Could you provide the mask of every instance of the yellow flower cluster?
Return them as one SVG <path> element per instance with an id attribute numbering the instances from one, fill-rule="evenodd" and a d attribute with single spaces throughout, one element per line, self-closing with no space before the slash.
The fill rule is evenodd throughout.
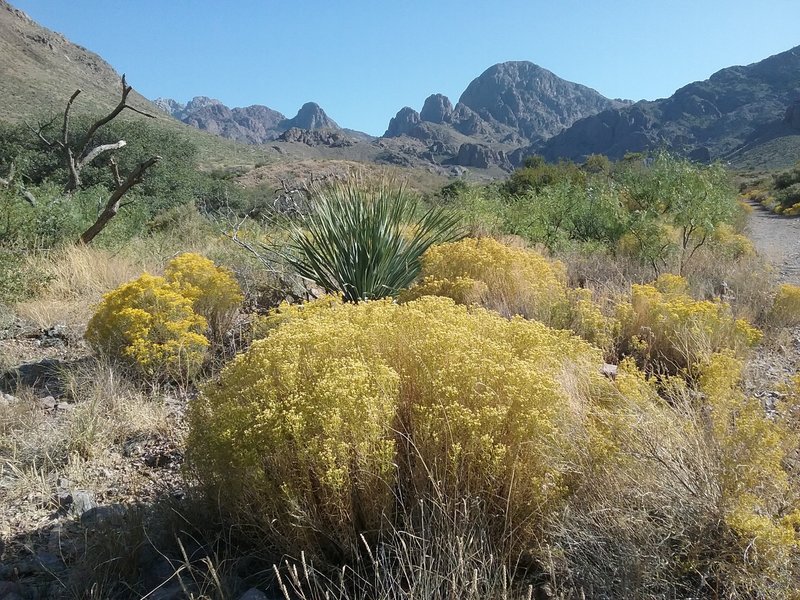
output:
<path id="1" fill-rule="evenodd" d="M 207 324 L 203 317 L 194 312 L 191 301 L 163 278 L 146 274 L 106 294 L 98 306 L 88 325 L 85 337 L 92 347 L 109 355 L 128 362 L 147 377 L 159 377 L 166 375 L 174 379 L 179 379 L 194 374 L 202 364 L 209 341 L 203 334 Z"/>
<path id="2" fill-rule="evenodd" d="M 466 238 L 457 242 L 436 246 L 428 250 L 422 258 L 422 282 L 413 287 L 403 299 L 410 299 L 428 295 L 449 296 L 461 304 L 477 304 L 508 316 L 518 315 L 550 323 L 555 313 L 560 312 L 565 297 L 566 279 L 565 267 L 562 263 L 548 260 L 536 252 L 520 248 L 509 247 L 492 238 Z"/>
<path id="3" fill-rule="evenodd" d="M 699 380 L 711 422 L 711 432 L 718 451 L 721 468 L 721 489 L 726 522 L 740 537 L 743 551 L 748 551 L 754 564 L 765 571 L 769 577 L 779 577 L 781 569 L 788 569 L 800 545 L 797 527 L 800 523 L 800 509 L 796 509 L 798 499 L 793 492 L 783 461 L 797 441 L 786 425 L 786 421 L 769 419 L 759 401 L 745 396 L 739 387 L 743 364 L 728 351 L 714 355 L 702 366 Z"/>
<path id="4" fill-rule="evenodd" d="M 717 228 L 711 241 L 724 255 L 734 259 L 755 255 L 755 248 L 750 240 L 747 236 L 737 233 L 730 225 L 724 224 Z M 751 210 L 750 205 L 745 205 Z"/>
<path id="5" fill-rule="evenodd" d="M 275 316 L 269 334 L 225 367 L 218 382 L 208 386 L 189 408 L 188 458 L 200 477 L 243 517 L 259 519 L 308 550 L 318 542 L 312 531 L 323 530 L 345 548 L 352 532 L 377 527 L 401 485 L 405 495 L 429 488 L 432 480 L 447 485 L 456 498 L 472 494 L 498 504 L 490 514 L 508 513 L 530 536 L 542 522 L 536 518 L 559 504 L 575 464 L 575 453 L 592 445 L 590 417 L 593 397 L 613 398 L 613 383 L 601 376 L 602 352 L 569 332 L 551 329 L 540 323 L 519 318 L 508 319 L 484 309 L 459 306 L 452 299 L 430 296 L 398 305 L 388 300 L 349 304 L 328 298 L 300 307 L 284 307 Z M 303 527 L 291 527 L 296 516 L 303 515 Z"/>
<path id="6" fill-rule="evenodd" d="M 194 253 L 184 253 L 171 260 L 165 268 L 165 277 L 168 282 L 172 283 L 181 294 L 190 300 L 195 311 L 205 318 L 215 339 L 219 339 L 228 328 L 243 299 L 240 288 L 233 276 L 227 269 L 217 266 L 209 259 Z"/>
<path id="7" fill-rule="evenodd" d="M 214 265 L 212 261 L 196 254 L 186 253 L 169 262 L 165 270 L 167 277 L 159 277 L 144 273 L 138 278 L 110 292 L 103 297 L 87 327 L 86 340 L 97 350 L 129 363 L 147 377 L 165 377 L 180 380 L 195 375 L 202 365 L 209 342 L 204 334 L 209 328 L 215 339 L 219 339 L 243 299 L 238 285 L 228 271 Z"/>
<path id="8" fill-rule="evenodd" d="M 772 325 L 778 327 L 792 327 L 800 324 L 800 286 L 788 284 L 783 284 L 779 288 L 768 316 L 768 322 Z"/>
<path id="9" fill-rule="evenodd" d="M 459 304 L 481 306 L 507 316 L 521 315 L 529 319 L 534 319 L 552 327 L 571 329 L 579 335 L 603 348 L 610 346 L 614 336 L 615 322 L 604 315 L 593 301 L 591 291 L 580 289 L 571 289 L 566 286 L 565 267 L 561 262 L 549 260 L 537 252 L 523 248 L 507 246 L 492 238 L 468 238 L 460 241 L 433 247 L 422 257 L 422 280 L 400 297 L 402 301 L 429 295 L 450 297 Z"/>
<path id="10" fill-rule="evenodd" d="M 687 287 L 685 280 L 675 275 L 662 275 L 659 279 L 648 285 L 633 285 L 631 289 L 631 304 L 620 306 L 619 315 L 625 338 L 629 340 L 630 349 L 642 359 L 649 367 L 674 373 L 709 359 L 714 353 L 724 349 L 730 349 L 740 352 L 761 340 L 761 332 L 742 319 L 735 319 L 728 304 L 716 301 L 696 301 L 686 293 Z"/>

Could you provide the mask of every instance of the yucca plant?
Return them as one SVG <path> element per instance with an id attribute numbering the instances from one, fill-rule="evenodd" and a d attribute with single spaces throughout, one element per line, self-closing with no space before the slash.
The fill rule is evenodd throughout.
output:
<path id="1" fill-rule="evenodd" d="M 290 228 L 290 241 L 285 256 L 290 265 L 303 277 L 313 281 L 328 293 L 341 293 L 346 301 L 354 302 L 391 296 L 412 283 L 419 273 L 421 256 L 432 245 L 459 239 L 458 217 L 435 207 L 423 212 L 419 210 L 418 200 L 401 186 L 394 186 L 384 183 L 373 187 L 357 180 L 344 183 L 337 183 L 318 190 L 308 212 L 299 216 Z"/>

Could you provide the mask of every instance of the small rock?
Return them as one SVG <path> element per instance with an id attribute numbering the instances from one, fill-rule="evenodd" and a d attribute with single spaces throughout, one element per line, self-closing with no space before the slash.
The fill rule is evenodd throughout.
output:
<path id="1" fill-rule="evenodd" d="M 618 366 L 612 364 L 604 363 L 601 369 L 601 374 L 610 379 L 616 379 L 617 374 L 618 370 Z"/>
<path id="2" fill-rule="evenodd" d="M 256 588 L 249 588 L 238 600 L 268 600 L 268 597 L 261 591 Z"/>
<path id="3" fill-rule="evenodd" d="M 46 396 L 46 397 L 39 399 L 39 404 L 41 408 L 47 410 L 51 410 L 55 408 L 57 404 L 56 399 L 51 395 Z"/>
<path id="4" fill-rule="evenodd" d="M 109 522 L 122 523 L 127 513 L 125 506 L 121 504 L 114 504 L 106 506 L 95 506 L 86 511 L 80 516 L 81 524 L 88 525 L 99 524 Z"/>
<path id="5" fill-rule="evenodd" d="M 80 517 L 87 512 L 98 506 L 92 494 L 87 491 L 79 490 L 72 493 L 72 502 L 70 506 L 69 511 L 72 516 Z"/>

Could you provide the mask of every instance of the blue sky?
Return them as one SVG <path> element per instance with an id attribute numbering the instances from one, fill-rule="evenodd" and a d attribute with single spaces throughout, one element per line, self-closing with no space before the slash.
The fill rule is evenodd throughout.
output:
<path id="1" fill-rule="evenodd" d="M 548 0 L 515 0 L 491 2 L 487 0 L 415 0 L 400 2 L 385 0 L 135 0 L 9 0 L 41 24 L 100 54 L 139 91 L 150 99 L 164 95 L 184 102 L 196 95 L 214 96 L 231 107 L 262 103 L 291 117 L 305 101 L 317 101 L 339 125 L 382 135 L 391 117 L 406 104 L 418 110 L 429 93 L 446 93 L 454 103 L 469 82 L 492 64 L 508 60 L 530 60 L 566 79 L 585 84 L 612 98 L 651 99 L 671 95 L 674 90 L 729 65 L 752 63 L 800 44 L 800 0 Z"/>

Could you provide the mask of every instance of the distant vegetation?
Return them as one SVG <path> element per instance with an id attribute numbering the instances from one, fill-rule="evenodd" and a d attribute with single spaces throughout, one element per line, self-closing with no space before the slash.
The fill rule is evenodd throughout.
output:
<path id="1" fill-rule="evenodd" d="M 742 188 L 746 199 L 759 204 L 777 214 L 788 216 L 800 216 L 800 161 L 793 168 L 773 175 L 752 181 L 743 184 Z"/>

